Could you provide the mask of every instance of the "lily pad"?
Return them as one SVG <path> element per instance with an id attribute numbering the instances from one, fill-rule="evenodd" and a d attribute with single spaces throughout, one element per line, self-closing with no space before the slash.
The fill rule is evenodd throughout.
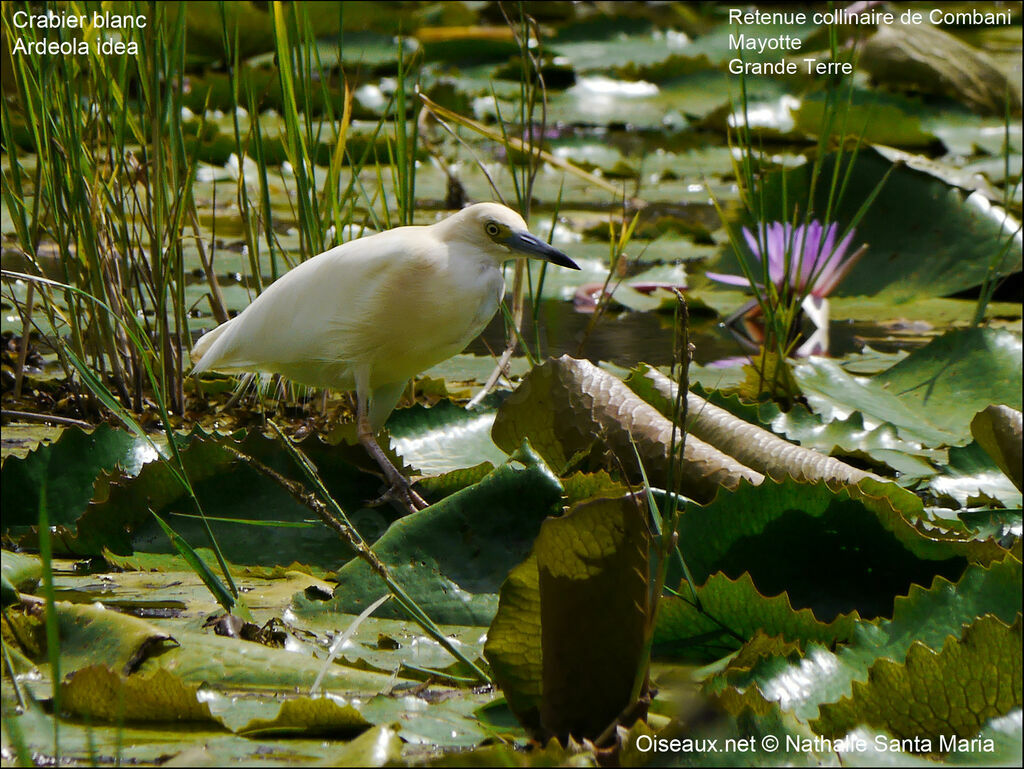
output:
<path id="1" fill-rule="evenodd" d="M 951 331 L 926 345 L 875 378 L 874 382 L 894 395 L 919 414 L 927 415 L 928 421 L 965 439 L 970 433 L 970 422 L 976 412 L 991 404 L 1005 404 L 1019 410 L 1021 406 L 1022 364 L 1021 337 L 1008 331 L 978 328 Z"/>
<path id="2" fill-rule="evenodd" d="M 418 513 L 396 521 L 372 548 L 389 568 L 394 578 L 431 618 L 437 622 L 465 625 L 488 625 L 497 609 L 498 590 L 513 566 L 526 557 L 543 519 L 559 511 L 563 488 L 543 463 L 535 458 L 523 468 L 508 461 L 479 482 Z M 296 610 L 303 612 L 331 611 L 357 613 L 388 591 L 384 583 L 365 561 L 356 558 L 339 570 L 334 598 L 330 603 L 313 602 L 302 595 L 296 597 Z M 387 604 L 376 613 L 379 617 L 404 618 L 400 608 Z M 479 510 L 488 510 L 487 516 L 480 516 Z"/>
<path id="3" fill-rule="evenodd" d="M 471 412 L 448 401 L 443 401 L 428 409 L 420 406 L 395 411 L 388 422 L 388 429 L 396 452 L 409 464 L 426 474 L 436 474 L 475 466 L 483 462 L 490 462 L 496 466 L 506 462 L 507 455 L 491 441 L 490 432 L 495 414 L 495 408 L 479 408 Z"/>
<path id="4" fill-rule="evenodd" d="M 996 464 L 1020 491 L 1022 487 L 1022 419 L 1020 410 L 1003 405 L 992 405 L 979 412 L 971 421 L 971 431 L 977 441 Z"/>
<path id="5" fill-rule="evenodd" d="M 145 464 L 157 458 L 158 454 L 151 444 L 130 433 L 102 425 L 88 433 L 76 427 L 65 429 L 53 444 L 40 446 L 24 458 L 8 457 L 3 464 L 2 502 L 4 513 L 4 527 L 36 525 L 41 487 L 46 486 L 47 511 L 51 524 L 73 523 L 84 510 L 93 493 L 93 485 L 99 473 L 120 467 L 126 475 L 136 475 Z"/>
<path id="6" fill-rule="evenodd" d="M 1004 715 L 1024 704 L 1021 687 L 1021 620 L 1019 615 L 1010 627 L 994 617 L 984 616 L 968 626 L 962 638 L 950 638 L 939 651 L 930 649 L 920 642 L 912 644 L 904 662 L 881 659 L 871 667 L 867 683 L 854 682 L 851 696 L 837 703 L 823 705 L 821 715 L 811 726 L 824 736 L 838 738 L 860 723 L 884 729 L 898 738 L 922 740 L 936 745 L 921 752 L 942 752 L 940 739 L 954 736 L 965 739 L 973 738 L 989 719 Z"/>
<path id="7" fill-rule="evenodd" d="M 649 540 L 641 506 L 631 494 L 617 499 L 591 499 L 576 504 L 566 516 L 545 521 L 531 556 L 514 570 L 502 588 L 499 609 L 490 629 L 486 652 L 509 703 L 520 722 L 535 733 L 582 737 L 598 735 L 630 702 L 633 680 L 643 647 L 648 598 L 646 581 Z"/>
<path id="8" fill-rule="evenodd" d="M 827 421 L 846 418 L 856 409 L 874 423 L 890 423 L 904 439 L 920 442 L 927 446 L 964 445 L 970 441 L 970 422 L 976 412 L 989 405 L 1003 403 L 1019 409 L 1021 402 L 1021 338 L 1010 332 L 991 329 L 967 329 L 951 331 L 910 355 L 873 379 L 851 376 L 831 360 L 811 358 L 794 366 L 794 374 L 813 408 Z"/>
<path id="9" fill-rule="evenodd" d="M 829 216 L 844 225 L 851 223 L 856 213 L 887 174 L 884 184 L 856 230 L 855 243 L 868 243 L 868 251 L 837 288 L 836 295 L 882 295 L 896 306 L 919 298 L 950 295 L 982 283 L 995 263 L 1004 275 L 1021 270 L 1021 243 L 1019 229 L 1006 219 L 1006 213 L 977 194 L 970 196 L 929 174 L 903 166 L 895 166 L 872 149 L 863 149 L 856 157 L 842 199 Z M 770 220 L 790 220 L 794 202 L 804 211 L 808 205 L 811 165 L 769 174 L 765 181 L 765 217 Z M 816 217 L 824 217 L 828 203 L 828 183 L 819 182 L 810 213 Z M 734 255 L 726 253 L 715 267 L 716 271 L 741 274 Z M 830 180 L 836 162 L 834 154 L 822 160 L 821 180 Z M 898 226 L 894 226 L 893 212 L 899 212 Z M 782 210 L 783 197 L 791 208 Z M 786 175 L 784 197 L 781 175 Z M 844 168 L 851 158 L 847 154 L 843 159 Z"/>
<path id="10" fill-rule="evenodd" d="M 736 579 L 747 571 L 763 595 L 787 593 L 795 608 L 811 608 L 822 621 L 856 610 L 863 616 L 885 615 L 890 611 L 893 599 L 914 584 L 929 584 L 937 573 L 955 578 L 966 566 L 965 556 L 982 560 L 1003 557 L 1006 552 L 993 543 L 978 543 L 966 532 L 957 538 L 919 530 L 907 520 L 914 511 L 896 512 L 891 500 L 881 495 L 886 485 L 860 482 L 874 493 L 866 493 L 853 486 L 833 493 L 824 483 L 804 484 L 788 479 L 779 484 L 769 479 L 759 486 L 744 485 L 732 493 L 722 493 L 707 507 L 690 506 L 679 520 L 679 547 L 697 585 L 719 570 Z"/>
<path id="11" fill-rule="evenodd" d="M 708 683 L 711 691 L 722 691 L 726 685 L 732 687 L 737 699 L 731 708 L 758 707 L 758 703 L 776 702 L 802 720 L 817 718 L 821 704 L 839 701 L 851 693 L 854 682 L 867 680 L 869 668 L 879 659 L 902 661 L 913 644 L 918 644 L 933 650 L 941 649 L 949 637 L 960 638 L 965 626 L 986 614 L 996 617 L 1006 626 L 1014 623 L 1020 604 L 1020 563 L 1009 559 L 989 567 L 969 566 L 956 584 L 940 576 L 928 587 L 913 585 L 908 594 L 895 598 L 891 620 L 858 621 L 852 642 L 835 650 L 814 642 L 800 654 L 780 656 L 772 653 L 732 670 L 727 669 Z M 912 694 L 906 698 L 913 702 L 917 697 Z M 1006 682 L 1010 681 L 1010 672 L 1006 670 Z"/>

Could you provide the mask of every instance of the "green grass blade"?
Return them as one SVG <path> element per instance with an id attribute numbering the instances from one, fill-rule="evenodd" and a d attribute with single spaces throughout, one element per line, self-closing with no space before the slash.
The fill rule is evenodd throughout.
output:
<path id="1" fill-rule="evenodd" d="M 200 578 L 213 595 L 215 599 L 227 613 L 231 613 L 236 606 L 236 600 L 223 583 L 191 546 L 166 523 L 152 508 L 150 512 L 178 552 Z"/>

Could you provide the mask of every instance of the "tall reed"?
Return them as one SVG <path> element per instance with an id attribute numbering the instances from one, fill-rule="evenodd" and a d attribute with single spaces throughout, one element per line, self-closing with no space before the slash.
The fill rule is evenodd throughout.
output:
<path id="1" fill-rule="evenodd" d="M 3 145 L 11 162 L 3 177 L 4 202 L 16 223 L 17 244 L 34 274 L 55 278 L 101 299 L 120 317 L 139 317 L 155 345 L 161 389 L 174 413 L 182 414 L 186 311 L 184 299 L 184 223 L 196 213 L 192 190 L 196 161 L 186 150 L 183 110 L 185 17 L 171 6 L 133 2 L 128 12 L 148 18 L 146 29 L 125 31 L 126 38 L 139 46 L 137 56 L 103 56 L 94 47 L 100 30 L 22 28 L 16 33 L 27 42 L 73 42 L 79 33 L 90 44 L 88 55 L 46 56 L 31 53 L 14 56 L 13 82 L 21 125 L 27 132 L 35 160 L 34 169 L 25 165 L 17 142 L 15 119 L 3 104 Z M 21 308 L 49 339 L 67 338 L 67 347 L 109 381 L 121 398 L 139 412 L 148 393 L 139 355 L 107 312 L 66 290 L 61 303 L 50 303 L 41 319 L 32 305 Z M 3 21 L 9 39 L 14 39 L 13 12 L 27 8 L 25 3 L 4 4 Z M 90 17 L 102 4 L 71 2 L 70 12 Z M 54 347 L 69 379 L 74 372 L 60 345 Z M 57 253 L 52 263 L 39 258 L 42 251 Z"/>
<path id="2" fill-rule="evenodd" d="M 997 290 L 1012 269 L 1012 263 L 1009 258 L 1013 253 L 1014 241 L 1020 241 L 1022 226 L 1019 222 L 1014 228 L 1012 219 L 1008 214 L 1014 195 L 1014 187 L 1019 192 L 1021 181 L 1019 175 L 1015 185 L 1011 183 L 1010 157 L 1012 152 L 1010 134 L 1010 129 L 1012 122 L 1011 97 L 1008 85 L 1004 103 L 1004 129 L 1002 151 L 1004 183 L 1003 187 L 1002 206 L 1003 242 L 991 255 L 983 282 L 979 288 L 979 294 L 971 324 L 978 326 L 984 321 L 989 305 L 993 299 Z"/>
<path id="3" fill-rule="evenodd" d="M 738 103 L 732 108 L 733 122 L 729 130 L 729 142 L 734 151 L 733 167 L 746 217 L 757 225 L 757 244 L 762 258 L 755 262 L 735 227 L 727 224 L 727 234 L 744 276 L 753 292 L 765 326 L 764 340 L 756 362 L 760 390 L 786 400 L 790 395 L 786 360 L 797 344 L 801 310 L 821 272 L 812 275 L 805 282 L 797 279 L 802 270 L 801 255 L 823 246 L 825 232 L 821 233 L 822 242 L 807 244 L 811 222 L 818 218 L 826 228 L 835 221 L 856 164 L 866 126 L 850 126 L 854 78 L 840 75 L 825 82 L 823 118 L 811 156 L 809 181 L 805 199 L 793 199 L 787 185 L 787 171 L 779 172 L 779 188 L 770 192 L 765 180 L 766 152 L 750 124 L 750 99 L 745 75 L 740 74 Z M 788 225 L 783 258 L 783 279 L 777 282 L 769 272 L 768 225 L 774 221 Z M 843 223 L 837 243 L 855 229 L 884 185 L 888 172 L 863 201 L 850 221 Z M 830 60 L 856 64 L 856 47 L 846 52 L 839 47 L 836 28 L 829 28 Z M 729 220 L 715 201 L 724 222 Z M 825 163 L 831 158 L 831 170 Z"/>

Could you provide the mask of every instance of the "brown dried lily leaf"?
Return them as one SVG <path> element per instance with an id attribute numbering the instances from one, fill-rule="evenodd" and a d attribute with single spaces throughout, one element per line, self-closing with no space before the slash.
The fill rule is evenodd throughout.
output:
<path id="1" fill-rule="evenodd" d="M 691 436 L 696 436 L 748 466 L 777 480 L 790 476 L 797 480 L 811 482 L 822 480 L 854 484 L 868 478 L 881 482 L 886 480 L 874 474 L 861 470 L 834 458 L 789 442 L 758 426 L 747 422 L 691 392 L 687 394 L 688 402 L 687 426 Z M 626 382 L 642 396 L 653 401 L 662 411 L 676 399 L 677 386 L 673 381 L 653 368 L 644 367 Z"/>
<path id="2" fill-rule="evenodd" d="M 632 495 L 613 498 L 598 498 L 580 502 L 564 517 L 546 519 L 531 556 L 512 571 L 501 590 L 499 610 L 489 630 L 485 654 L 509 706 L 520 722 L 536 736 L 594 738 L 629 705 L 634 678 L 644 646 L 644 628 L 648 618 L 648 554 L 650 546 L 643 505 Z"/>
<path id="3" fill-rule="evenodd" d="M 615 499 L 596 499 L 576 504 L 565 517 L 546 519 L 535 545 L 539 578 L 543 695 L 540 712 L 542 727 L 563 739 L 569 735 L 594 739 L 628 706 L 645 643 L 645 629 L 648 617 L 648 556 L 650 547 L 645 508 L 632 494 Z"/>
<path id="4" fill-rule="evenodd" d="M 213 721 L 208 705 L 197 698 L 199 684 L 185 682 L 178 676 L 164 669 L 158 669 L 146 675 L 124 675 L 104 665 L 92 665 L 73 672 L 61 685 L 61 705 L 67 711 L 81 716 L 113 722 L 157 721 L 162 722 L 187 721 Z"/>
<path id="5" fill-rule="evenodd" d="M 1022 412 L 1004 405 L 992 405 L 977 413 L 973 419 L 970 426 L 972 435 L 978 443 L 1020 491 L 1022 487 Z"/>
<path id="6" fill-rule="evenodd" d="M 639 482 L 641 478 L 634 451 L 634 444 L 652 485 L 665 486 L 670 476 L 670 456 L 673 444 L 673 423 L 630 390 L 622 381 L 587 361 L 564 356 L 536 366 L 498 410 L 491 436 L 502 449 L 511 452 L 526 438 L 556 472 L 562 474 L 585 458 L 609 450 L 614 458 L 606 463 L 611 471 L 625 471 L 632 482 Z M 763 475 L 697 438 L 688 435 L 678 481 L 679 491 L 701 502 L 712 500 L 721 485 L 734 490 L 744 478 L 755 484 L 763 482 Z"/>
<path id="7" fill-rule="evenodd" d="M 873 36 L 865 42 L 859 64 L 876 81 L 892 86 L 902 86 L 913 90 L 949 96 L 960 101 L 981 114 L 1002 115 L 1009 99 L 1011 111 L 1020 111 L 1020 97 L 996 64 L 983 52 L 963 42 L 945 30 L 926 24 L 881 24 Z"/>

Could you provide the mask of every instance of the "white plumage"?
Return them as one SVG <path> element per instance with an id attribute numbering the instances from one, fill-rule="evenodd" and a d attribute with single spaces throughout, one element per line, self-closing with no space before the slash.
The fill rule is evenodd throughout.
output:
<path id="1" fill-rule="evenodd" d="M 195 373 L 213 370 L 277 373 L 304 385 L 357 390 L 359 439 L 374 456 L 401 497 L 414 508 L 424 504 L 381 451 L 373 436 L 383 425 L 411 377 L 461 351 L 486 326 L 499 307 L 505 288 L 499 265 L 518 255 L 543 259 L 562 266 L 579 269 L 567 256 L 528 233 L 524 220 L 512 210 L 491 202 L 472 205 L 433 225 L 401 227 L 345 243 L 305 261 L 272 284 L 243 312 L 199 339 L 192 352 Z"/>

